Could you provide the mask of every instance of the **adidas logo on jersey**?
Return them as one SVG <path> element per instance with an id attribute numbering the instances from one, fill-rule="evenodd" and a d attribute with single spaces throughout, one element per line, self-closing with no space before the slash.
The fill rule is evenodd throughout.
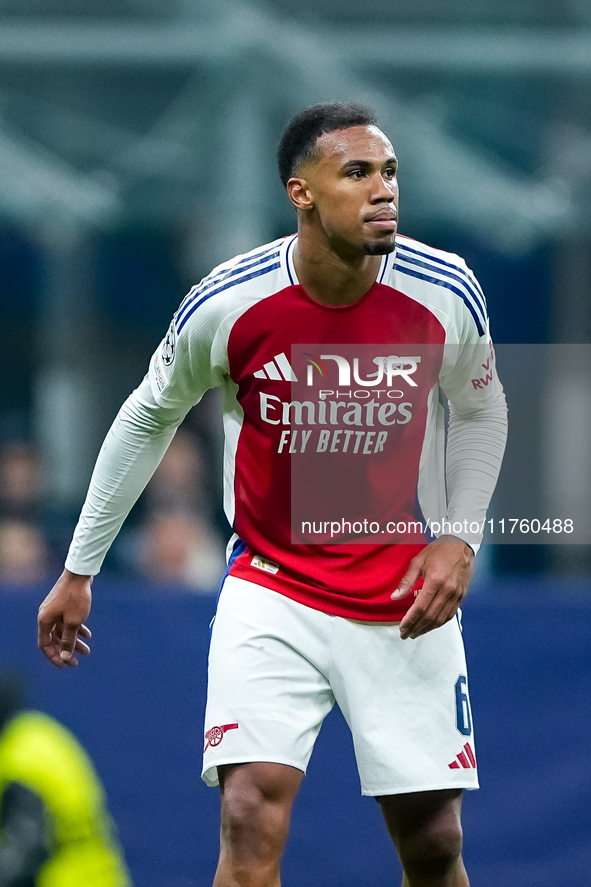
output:
<path id="1" fill-rule="evenodd" d="M 467 742 L 464 746 L 463 749 L 449 765 L 448 765 L 450 769 L 471 769 L 476 768 L 476 759 L 470 743 Z"/>
<path id="2" fill-rule="evenodd" d="M 298 380 L 285 353 L 277 354 L 271 361 L 264 364 L 263 368 L 253 374 L 255 378 L 274 380 L 283 380 L 291 382 L 297 382 Z"/>

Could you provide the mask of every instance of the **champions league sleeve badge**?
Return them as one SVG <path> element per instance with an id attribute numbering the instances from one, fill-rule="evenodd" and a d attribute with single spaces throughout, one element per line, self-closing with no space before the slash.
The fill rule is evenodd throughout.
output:
<path id="1" fill-rule="evenodd" d="M 176 343 L 176 334 L 175 319 L 173 318 L 163 343 L 162 348 L 162 360 L 165 366 L 170 366 L 174 359 Z"/>

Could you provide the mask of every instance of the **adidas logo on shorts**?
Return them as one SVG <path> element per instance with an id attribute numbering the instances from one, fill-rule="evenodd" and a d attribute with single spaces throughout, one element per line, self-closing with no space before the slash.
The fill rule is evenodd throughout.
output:
<path id="1" fill-rule="evenodd" d="M 461 751 L 452 762 L 448 765 L 450 769 L 476 769 L 476 761 L 474 753 L 471 747 L 470 743 L 466 743 Z"/>

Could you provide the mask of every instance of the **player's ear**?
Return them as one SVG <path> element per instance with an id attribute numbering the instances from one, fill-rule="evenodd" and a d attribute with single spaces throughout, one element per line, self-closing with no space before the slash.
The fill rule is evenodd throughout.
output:
<path id="1" fill-rule="evenodd" d="M 314 205 L 314 201 L 306 179 L 298 177 L 293 177 L 288 180 L 286 185 L 288 196 L 291 201 L 298 210 L 305 211 L 311 209 Z"/>

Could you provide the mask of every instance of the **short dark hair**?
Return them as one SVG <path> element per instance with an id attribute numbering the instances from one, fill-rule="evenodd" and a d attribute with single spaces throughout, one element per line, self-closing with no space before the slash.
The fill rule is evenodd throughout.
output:
<path id="1" fill-rule="evenodd" d="M 315 105 L 303 110 L 294 117 L 287 126 L 279 144 L 277 155 L 280 178 L 284 187 L 302 162 L 314 158 L 317 140 L 322 134 L 355 126 L 377 125 L 377 116 L 371 109 L 355 103 L 331 102 Z"/>

